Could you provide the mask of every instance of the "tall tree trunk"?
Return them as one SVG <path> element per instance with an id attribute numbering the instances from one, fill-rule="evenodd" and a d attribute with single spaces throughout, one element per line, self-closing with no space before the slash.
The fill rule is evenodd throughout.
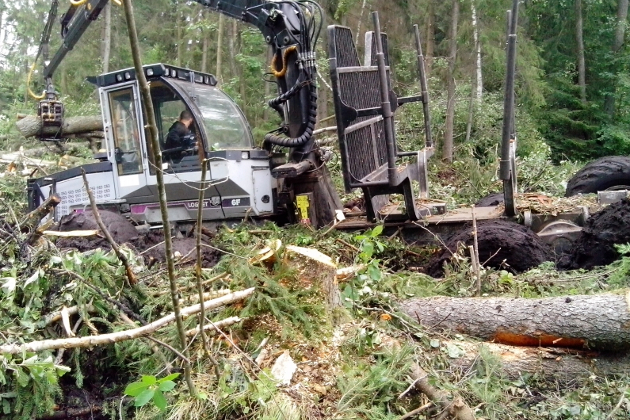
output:
<path id="1" fill-rule="evenodd" d="M 270 115 L 271 108 L 265 103 L 271 98 L 271 92 L 272 82 L 264 82 L 264 100 L 265 104 L 263 106 L 263 122 L 268 122 Z M 269 46 L 266 53 L 266 63 L 271 63 L 273 56 L 273 52 L 271 47 Z M 318 115 L 319 117 L 319 112 Z"/>
<path id="2" fill-rule="evenodd" d="M 575 0 L 576 26 L 577 62 L 578 60 L 578 82 L 580 90 L 580 97 L 582 102 L 586 104 L 586 90 L 585 71 L 586 73 L 585 64 L 584 46 L 583 35 L 583 23 L 582 0 Z"/>
<path id="3" fill-rule="evenodd" d="M 367 0 L 363 0 L 361 9 L 360 14 L 357 25 L 356 37 L 355 44 L 359 46 L 359 43 L 361 27 L 362 20 L 366 6 Z"/>
<path id="4" fill-rule="evenodd" d="M 322 87 L 318 91 L 318 108 L 317 117 L 318 121 L 328 117 L 328 88 L 323 82 L 319 84 Z M 334 125 L 334 121 L 332 124 L 329 123 L 325 125 Z"/>
<path id="5" fill-rule="evenodd" d="M 473 38 L 476 56 L 475 65 L 475 74 L 473 82 L 471 85 L 471 92 L 466 129 L 466 135 L 465 142 L 470 141 L 476 105 L 481 105 L 483 94 L 483 79 L 482 70 L 481 47 L 479 32 L 479 28 L 475 0 L 471 0 L 471 20 L 473 31 Z"/>
<path id="6" fill-rule="evenodd" d="M 447 106 L 445 134 L 443 146 L 443 152 L 442 156 L 444 161 L 452 162 L 453 157 L 454 127 L 455 99 L 455 81 L 454 77 L 457 48 L 457 30 L 459 15 L 459 0 L 453 0 L 452 4 L 452 8 L 450 38 L 450 48 L 448 72 L 447 79 L 448 79 L 447 98 Z"/>
<path id="7" fill-rule="evenodd" d="M 1 51 L 4 47 L 6 32 L 6 30 L 3 25 L 4 21 L 4 4 L 1 4 L 0 9 L 0 49 Z"/>
<path id="8" fill-rule="evenodd" d="M 206 28 L 204 28 L 203 33 L 202 50 L 201 71 L 205 73 L 207 72 L 208 51 L 209 45 L 209 30 Z M 208 19 L 208 14 L 206 10 L 202 10 L 202 21 L 205 23 Z M 216 75 L 218 81 L 218 74 L 217 76 Z"/>
<path id="9" fill-rule="evenodd" d="M 176 40 L 177 44 L 176 55 L 176 65 L 181 67 L 182 63 L 183 47 L 184 42 L 183 37 L 181 13 L 178 11 L 176 11 Z"/>
<path id="10" fill-rule="evenodd" d="M 231 75 L 232 78 L 237 77 L 236 55 L 237 55 L 236 45 L 237 45 L 235 41 L 238 35 L 238 24 L 236 20 L 232 20 L 232 26 L 231 35 L 228 39 L 228 45 L 229 53 L 230 61 L 229 59 Z"/>
<path id="11" fill-rule="evenodd" d="M 104 19 L 102 31 L 101 42 L 101 52 L 102 68 L 102 72 L 105 73 L 109 72 L 109 64 L 111 48 L 111 3 L 107 3 L 104 9 Z"/>
<path id="12" fill-rule="evenodd" d="M 215 71 L 217 80 L 222 81 L 222 56 L 223 44 L 224 22 L 225 19 L 223 14 L 219 15 L 218 31 L 217 48 L 216 65 L 216 69 Z"/>
<path id="13" fill-rule="evenodd" d="M 618 4 L 615 35 L 612 48 L 613 56 L 616 56 L 624 43 L 625 29 L 627 19 L 629 0 L 618 0 Z M 604 107 L 606 112 L 612 117 L 615 112 L 615 100 L 616 80 L 614 80 L 611 92 L 606 98 Z"/>
<path id="14" fill-rule="evenodd" d="M 427 22 L 426 27 L 427 33 L 426 60 L 426 68 L 427 78 L 430 75 L 434 58 L 435 42 L 435 19 L 434 0 L 429 0 L 428 3 L 427 18 Z"/>
<path id="15" fill-rule="evenodd" d="M 476 90 L 476 98 L 478 103 L 481 103 L 483 94 L 483 80 L 482 67 L 481 44 L 479 34 L 479 28 L 476 9 L 475 0 L 471 0 L 471 10 L 473 33 L 473 38 L 475 47 L 476 57 L 475 66 L 476 82 L 475 86 Z"/>

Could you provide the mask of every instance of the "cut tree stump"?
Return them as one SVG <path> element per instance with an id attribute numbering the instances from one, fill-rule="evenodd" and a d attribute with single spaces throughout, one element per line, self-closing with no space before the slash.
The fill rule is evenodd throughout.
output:
<path id="1" fill-rule="evenodd" d="M 328 256 L 314 249 L 288 245 L 285 252 L 285 261 L 298 270 L 300 287 L 307 289 L 315 286 L 320 290 L 324 296 L 327 309 L 331 312 L 342 306 L 341 297 L 336 279 L 337 267 L 333 260 Z"/>
<path id="2" fill-rule="evenodd" d="M 66 137 L 72 135 L 77 135 L 81 133 L 86 133 L 93 137 L 95 132 L 103 131 L 102 117 L 99 115 L 95 116 L 82 116 L 65 118 L 61 129 L 61 137 Z M 20 132 L 25 137 L 39 136 L 42 129 L 41 119 L 37 116 L 30 115 L 16 121 L 16 126 Z M 60 129 L 56 127 L 47 127 L 43 130 L 43 134 L 47 136 L 55 136 Z"/>
<path id="3" fill-rule="evenodd" d="M 584 348 L 611 351 L 630 349 L 630 317 L 628 296 L 608 294 L 588 296 L 584 295 L 538 299 L 514 298 L 456 298 L 440 297 L 413 299 L 402 303 L 401 310 L 422 325 L 430 329 L 439 328 L 461 333 L 504 344 L 531 346 Z"/>

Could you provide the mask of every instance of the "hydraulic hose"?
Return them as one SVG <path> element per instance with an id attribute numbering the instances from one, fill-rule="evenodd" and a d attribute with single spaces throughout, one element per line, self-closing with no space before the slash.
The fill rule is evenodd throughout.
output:
<path id="1" fill-rule="evenodd" d="M 269 149 L 269 145 L 275 145 L 293 148 L 305 145 L 311 138 L 316 124 L 317 108 L 317 95 L 316 88 L 312 83 L 309 88 L 310 90 L 310 105 L 308 115 L 308 121 L 304 132 L 299 136 L 294 138 L 288 137 L 284 137 L 269 133 L 265 135 L 263 146 L 265 149 Z M 281 95 L 282 96 L 287 95 L 293 88 Z"/>
<path id="2" fill-rule="evenodd" d="M 298 93 L 302 88 L 308 84 L 308 82 L 303 82 L 298 79 L 295 85 L 286 92 L 275 98 L 268 101 L 268 106 L 277 111 L 281 118 L 284 118 L 283 109 L 281 105 L 286 102 Z"/>

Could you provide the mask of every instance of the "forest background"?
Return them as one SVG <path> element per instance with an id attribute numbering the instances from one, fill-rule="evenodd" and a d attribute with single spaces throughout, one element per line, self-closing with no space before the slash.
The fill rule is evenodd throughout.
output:
<path id="1" fill-rule="evenodd" d="M 630 93 L 629 48 L 625 42 L 628 0 L 528 0 L 521 2 L 518 31 L 517 88 L 517 120 L 520 156 L 540 151 L 556 163 L 567 160 L 582 161 L 606 155 L 630 153 Z M 412 25 L 419 24 L 428 68 L 434 134 L 445 160 L 450 161 L 462 155 L 472 155 L 483 165 L 485 160 L 495 161 L 501 130 L 505 72 L 506 14 L 512 0 L 392 1 L 360 0 L 321 0 L 327 23 L 347 25 L 356 33 L 371 29 L 370 10 L 379 10 L 383 26 L 389 37 L 396 91 L 401 95 L 419 91 Z M 236 100 L 244 111 L 257 138 L 278 124 L 264 102 L 276 93 L 266 74 L 270 60 L 265 42 L 257 29 L 215 13 L 194 2 L 178 0 L 134 1 L 145 63 L 166 62 L 216 74 L 222 88 Z M 11 142 L 16 112 L 33 112 L 35 105 L 27 95 L 26 76 L 34 59 L 51 2 L 43 0 L 2 1 L 0 5 L 0 149 L 7 150 L 17 145 Z M 95 90 L 85 77 L 133 66 L 122 8 L 110 3 L 56 72 L 55 81 L 68 106 L 68 115 L 96 114 L 98 108 Z M 320 66 L 319 119 L 324 119 L 333 114 L 327 68 L 326 35 L 324 30 L 318 46 L 318 61 Z M 411 106 L 398 123 L 402 141 L 409 147 L 420 148 L 422 124 L 419 109 Z M 58 34 L 52 34 L 51 51 L 61 42 Z M 42 82 L 35 73 L 32 89 L 37 92 Z M 68 6 L 61 0 L 60 13 Z M 335 125 L 327 119 L 324 125 Z"/>

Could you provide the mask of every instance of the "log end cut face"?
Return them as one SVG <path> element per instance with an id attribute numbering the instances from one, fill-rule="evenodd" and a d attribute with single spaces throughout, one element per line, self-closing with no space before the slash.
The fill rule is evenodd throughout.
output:
<path id="1" fill-rule="evenodd" d="M 499 329 L 491 341 L 498 343 L 517 346 L 548 347 L 562 347 L 582 349 L 587 346 L 587 340 L 580 338 L 564 337 L 542 333 L 538 334 L 521 334 L 505 330 Z"/>

